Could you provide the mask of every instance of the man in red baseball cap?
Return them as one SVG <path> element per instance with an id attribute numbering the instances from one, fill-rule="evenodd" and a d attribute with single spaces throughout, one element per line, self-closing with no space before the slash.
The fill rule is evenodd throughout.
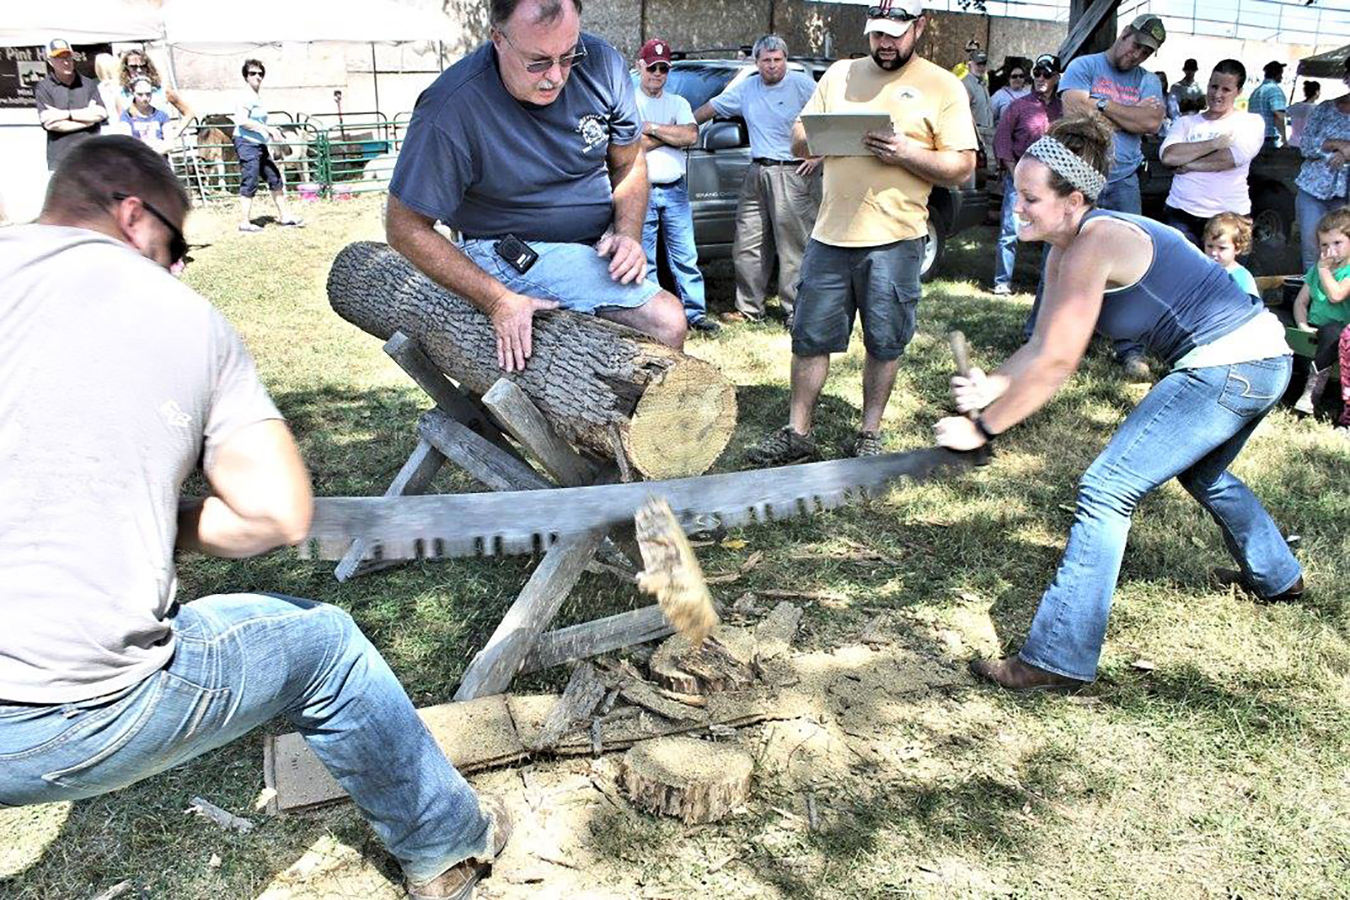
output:
<path id="1" fill-rule="evenodd" d="M 720 330 L 720 326 L 707 316 L 704 280 L 699 267 L 686 179 L 687 159 L 685 149 L 697 142 L 698 128 L 690 104 L 683 96 L 665 90 L 672 58 L 669 42 L 653 37 L 642 46 L 638 55 L 639 85 L 636 100 L 642 127 L 641 144 L 645 152 L 649 185 L 649 200 L 642 235 L 642 242 L 647 260 L 646 278 L 653 284 L 658 284 L 657 250 L 659 233 L 664 233 L 665 258 L 691 330 L 710 333 Z"/>

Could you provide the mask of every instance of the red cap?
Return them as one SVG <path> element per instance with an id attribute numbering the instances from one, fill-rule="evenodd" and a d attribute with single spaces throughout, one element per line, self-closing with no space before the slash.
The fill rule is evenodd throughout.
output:
<path id="1" fill-rule="evenodd" d="M 647 66 L 659 61 L 669 63 L 672 58 L 669 44 L 662 39 L 654 38 L 645 42 L 638 54 L 640 60 Z"/>

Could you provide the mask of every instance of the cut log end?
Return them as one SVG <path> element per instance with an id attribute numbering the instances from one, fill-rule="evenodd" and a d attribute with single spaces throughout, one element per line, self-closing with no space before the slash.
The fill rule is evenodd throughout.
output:
<path id="1" fill-rule="evenodd" d="M 736 424 L 737 406 L 734 388 L 718 370 L 709 363 L 693 358 L 684 358 L 671 365 L 659 379 L 649 384 L 638 403 L 623 435 L 624 447 L 631 463 L 649 479 L 677 478 L 701 474 L 713 464 L 729 441 Z"/>
<path id="2" fill-rule="evenodd" d="M 748 798 L 754 761 L 749 753 L 739 747 L 677 736 L 645 741 L 628 751 L 624 759 L 622 776 L 625 789 L 635 805 L 647 811 L 681 819 L 687 824 L 718 822 Z"/>

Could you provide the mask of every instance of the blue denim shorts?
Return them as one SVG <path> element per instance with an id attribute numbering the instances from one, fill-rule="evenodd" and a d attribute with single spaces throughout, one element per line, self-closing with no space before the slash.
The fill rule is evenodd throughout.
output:
<path id="1" fill-rule="evenodd" d="M 472 261 L 511 290 L 526 296 L 557 301 L 561 308 L 584 313 L 593 313 L 600 307 L 637 308 L 650 301 L 661 289 L 659 285 L 646 279 L 625 285 L 613 280 L 608 269 L 611 258 L 599 256 L 591 244 L 532 241 L 525 242 L 540 256 L 527 272 L 521 275 L 492 250 L 497 238 L 464 239 L 460 246 Z"/>
<path id="2" fill-rule="evenodd" d="M 917 238 L 873 247 L 839 247 L 812 240 L 808 243 L 801 265 L 801 274 L 792 322 L 792 353 L 797 356 L 815 356 L 846 351 L 857 313 L 861 317 L 865 350 L 871 357 L 885 363 L 899 358 L 915 333 L 920 292 L 920 274 L 925 238 Z"/>

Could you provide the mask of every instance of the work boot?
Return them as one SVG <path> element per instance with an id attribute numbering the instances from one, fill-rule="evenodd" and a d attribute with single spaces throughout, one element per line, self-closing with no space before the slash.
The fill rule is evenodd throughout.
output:
<path id="1" fill-rule="evenodd" d="M 747 460 L 757 466 L 780 466 L 802 462 L 818 456 L 818 448 L 808 435 L 800 435 L 789 424 L 768 435 L 755 445 L 747 450 L 745 454 Z"/>
<path id="2" fill-rule="evenodd" d="M 408 900 L 470 900 L 477 884 L 491 869 L 492 863 L 501 855 L 512 833 L 512 821 L 502 798 L 494 795 L 484 795 L 479 798 L 480 809 L 489 821 L 487 859 L 472 857 L 454 866 L 430 881 L 418 883 L 406 882 Z"/>
<path id="3" fill-rule="evenodd" d="M 979 678 L 990 681 L 1007 690 L 1020 692 L 1041 691 L 1076 690 L 1085 686 L 1088 682 L 1062 676 L 1031 665 L 1014 656 L 999 660 L 980 659 L 971 661 L 969 668 Z"/>
<path id="4" fill-rule="evenodd" d="M 730 324 L 735 324 L 756 323 L 760 322 L 762 317 L 748 314 L 738 311 L 730 311 L 721 314 L 719 317 L 723 323 Z"/>
<path id="5" fill-rule="evenodd" d="M 1311 370 L 1305 383 L 1304 391 L 1294 405 L 1295 411 L 1305 415 L 1313 415 L 1316 405 L 1325 389 L 1330 377 L 1330 366 L 1319 370 L 1314 366 Z"/>
<path id="6" fill-rule="evenodd" d="M 884 452 L 881 433 L 877 431 L 863 431 L 858 432 L 848 448 L 849 454 L 854 457 L 870 457 L 882 455 Z"/>
<path id="7" fill-rule="evenodd" d="M 1119 361 L 1122 369 L 1128 381 L 1137 382 L 1149 382 L 1152 378 L 1151 368 L 1140 353 L 1129 353 Z"/>
<path id="8" fill-rule="evenodd" d="M 1306 589 L 1302 574 L 1290 588 L 1276 595 L 1264 596 L 1252 585 L 1240 570 L 1225 568 L 1215 568 L 1212 573 L 1213 580 L 1222 587 L 1238 587 L 1262 603 L 1275 603 L 1296 602 L 1303 599 Z"/>
<path id="9" fill-rule="evenodd" d="M 721 326 L 715 321 L 705 315 L 689 321 L 689 328 L 694 331 L 701 332 L 708 334 L 714 334 L 721 331 Z"/>

